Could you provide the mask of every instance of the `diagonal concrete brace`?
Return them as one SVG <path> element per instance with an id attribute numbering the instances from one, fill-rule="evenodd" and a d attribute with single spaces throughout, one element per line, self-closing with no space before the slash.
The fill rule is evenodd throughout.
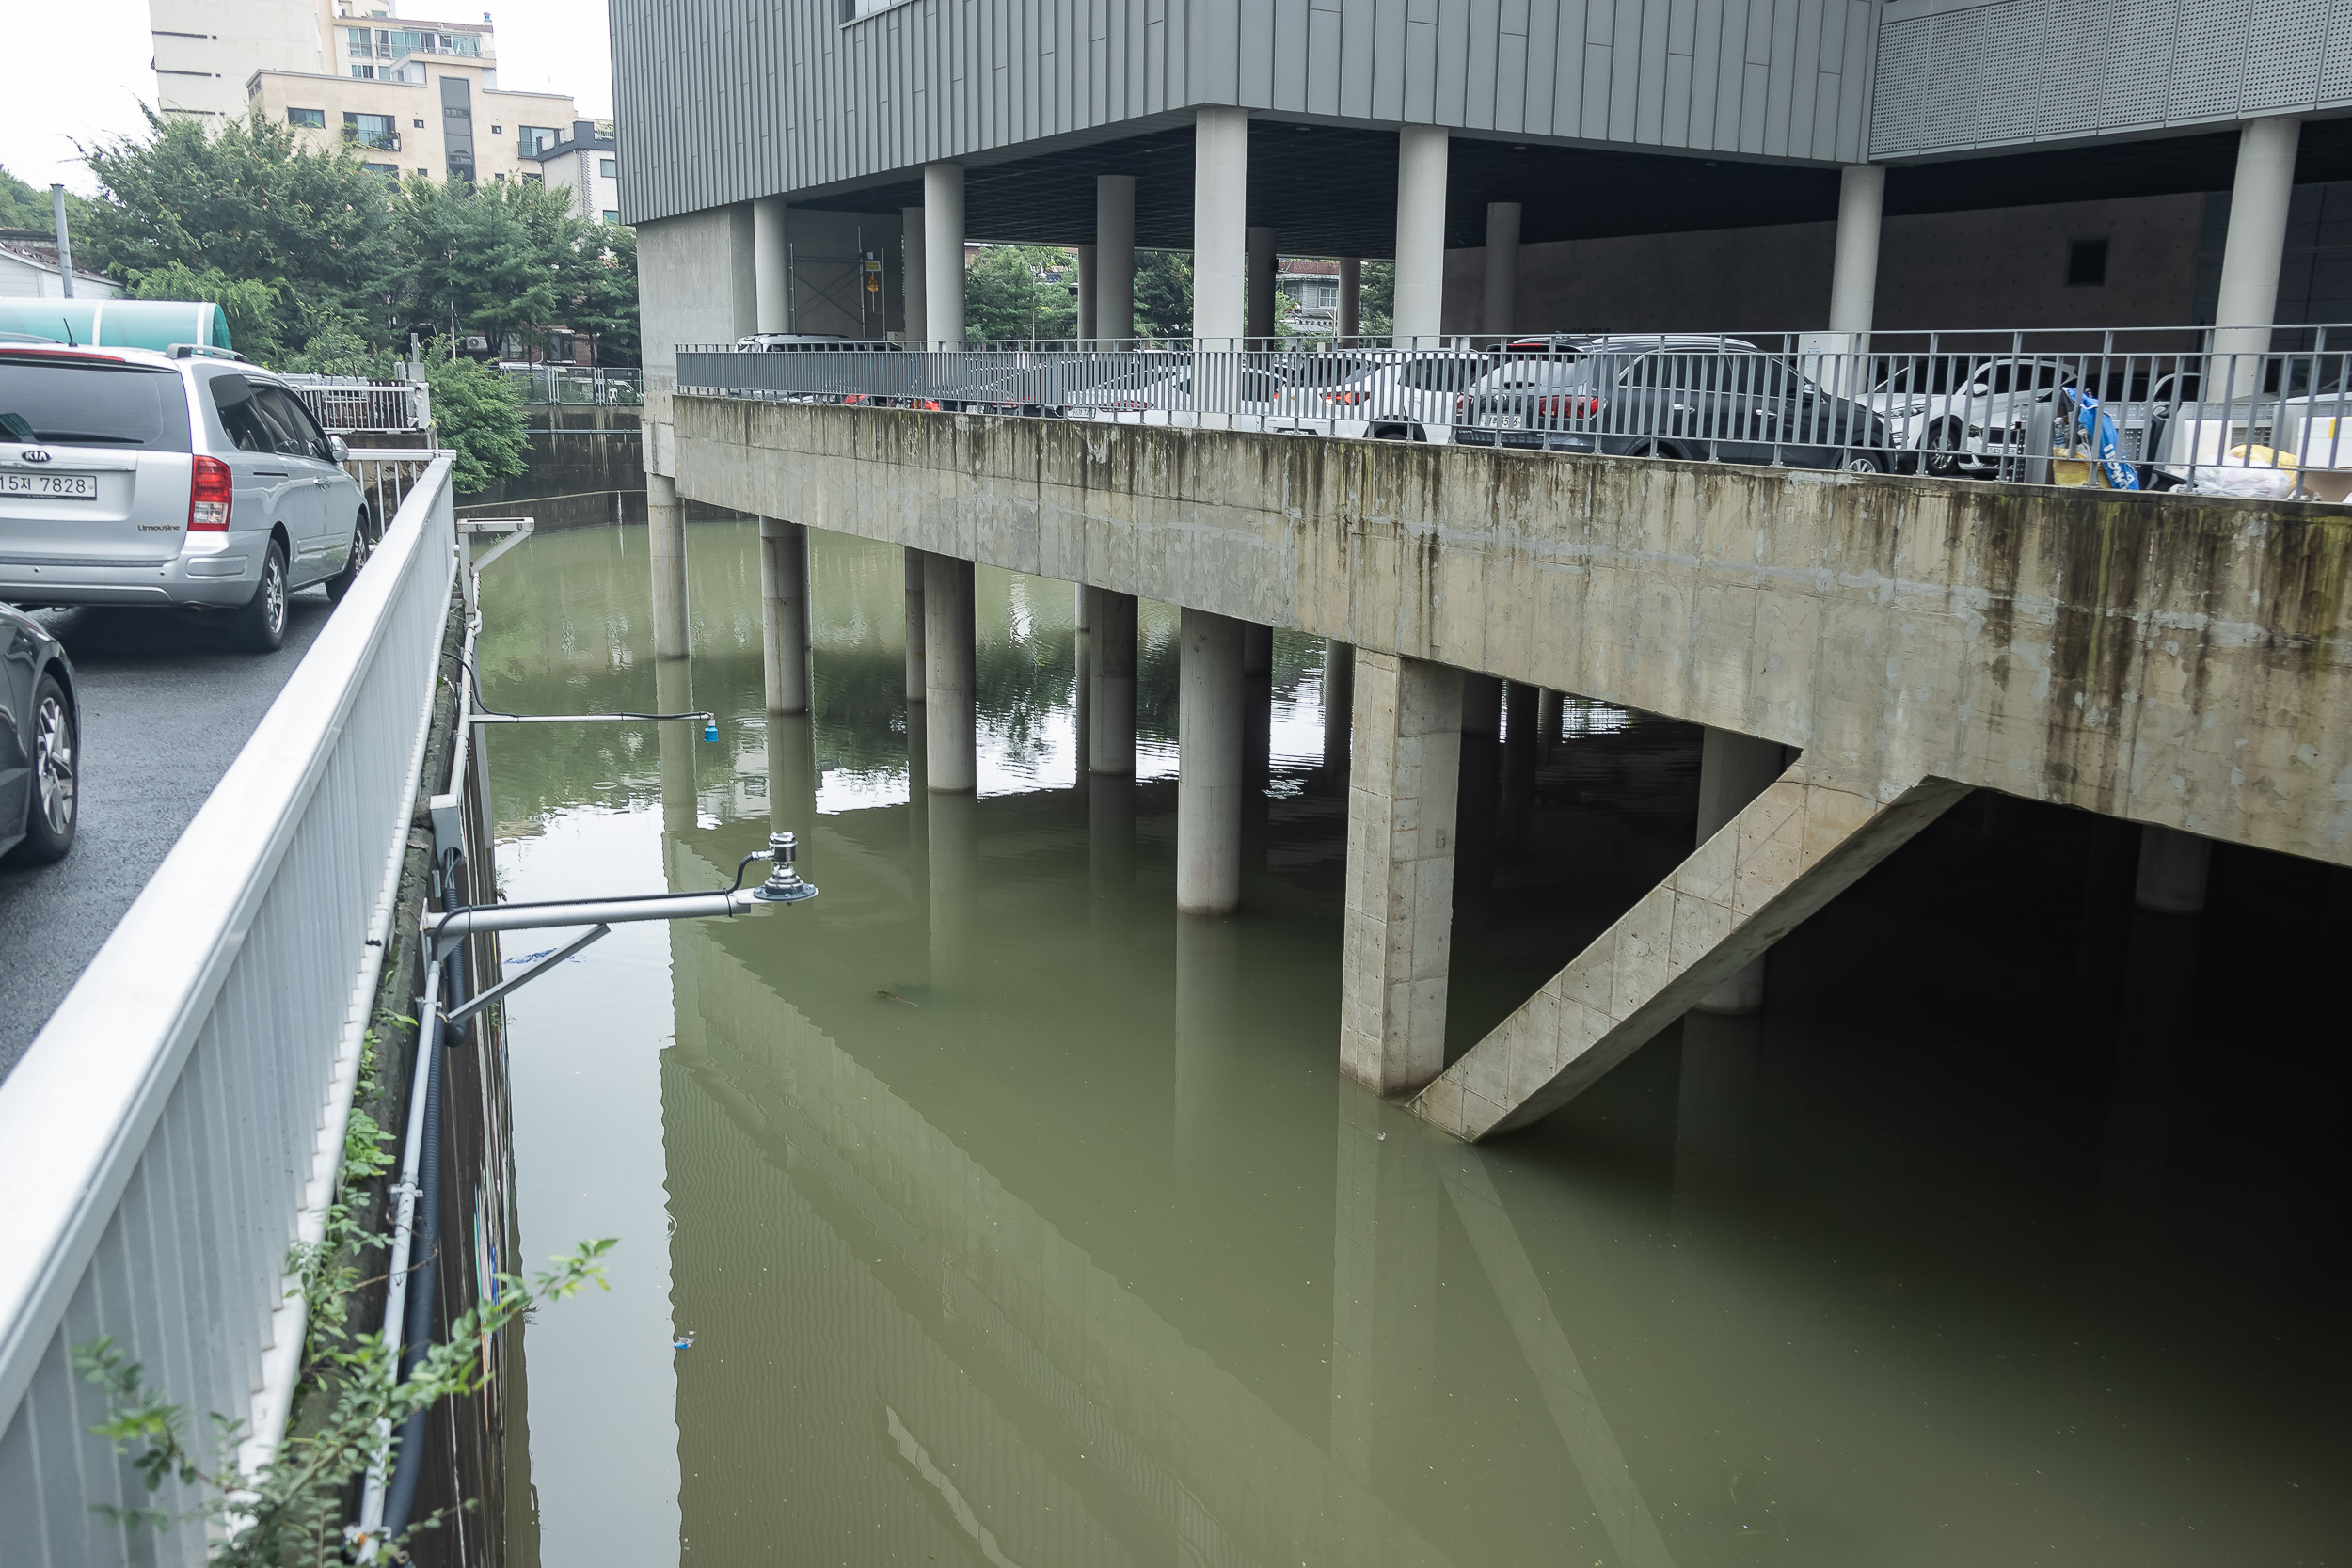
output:
<path id="1" fill-rule="evenodd" d="M 1410 1109 L 1438 1127 L 1472 1141 L 1531 1122 L 1573 1098 L 1967 794 L 1969 786 L 1929 778 L 1899 788 L 1835 777 L 1801 759 L 1506 1020 L 1412 1100 Z"/>

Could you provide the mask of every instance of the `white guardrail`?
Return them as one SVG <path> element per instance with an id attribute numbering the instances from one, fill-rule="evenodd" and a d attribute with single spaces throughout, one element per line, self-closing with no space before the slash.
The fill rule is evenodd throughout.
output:
<path id="1" fill-rule="evenodd" d="M 324 429 L 334 434 L 403 433 L 426 430 L 432 425 L 430 388 L 421 382 L 348 378 L 290 373 L 281 377 L 294 388 Z"/>
<path id="2" fill-rule="evenodd" d="M 91 1427 L 105 1417 L 103 1391 L 74 1378 L 71 1350 L 103 1335 L 146 1368 L 151 1386 L 189 1412 L 191 1436 L 207 1441 L 212 1412 L 242 1419 L 246 1470 L 272 1453 L 284 1432 L 307 1323 L 287 1266 L 291 1246 L 319 1237 L 336 1183 L 368 1015 L 386 952 L 457 563 L 448 453 L 355 453 L 417 473 L 373 556 L 226 774 L 0 1091 L 0 1566 L 60 1568 L 120 1561 L 203 1561 L 207 1546 L 199 1519 L 135 1544 L 98 1507 L 153 1506 L 181 1514 L 198 1501 L 170 1481 L 154 1496 Z"/>

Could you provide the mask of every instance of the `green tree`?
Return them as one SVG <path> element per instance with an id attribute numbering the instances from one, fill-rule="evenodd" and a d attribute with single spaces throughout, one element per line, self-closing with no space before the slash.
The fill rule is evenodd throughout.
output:
<path id="1" fill-rule="evenodd" d="M 1189 338 L 1192 330 L 1193 304 L 1193 264 L 1189 253 L 1173 251 L 1138 251 L 1135 293 L 1135 336 L 1163 339 Z"/>
<path id="2" fill-rule="evenodd" d="M 277 366 L 289 348 L 284 336 L 287 311 L 280 289 L 262 280 L 235 277 L 213 268 L 197 269 L 176 260 L 158 267 L 133 271 L 127 292 L 130 297 L 145 300 L 213 301 L 221 307 L 229 321 L 231 343 L 250 359 Z"/>
<path id="3" fill-rule="evenodd" d="M 593 336 L 599 363 L 632 364 L 640 360 L 637 254 L 634 230 L 617 224 L 587 224 L 575 281 L 577 294 L 569 309 L 571 326 Z"/>
<path id="4" fill-rule="evenodd" d="M 430 390 L 434 421 L 441 443 L 456 451 L 452 483 L 460 493 L 476 493 L 496 479 L 517 476 L 525 471 L 528 443 L 521 393 L 513 381 L 485 363 L 456 356 L 446 340 L 436 340 L 424 356 L 422 374 Z"/>
<path id="5" fill-rule="evenodd" d="M 16 229 L 54 235 L 54 211 L 51 192 L 44 187 L 36 187 L 0 166 L 0 229 Z M 89 260 L 78 252 L 90 201 L 70 191 L 66 195 L 70 236 L 77 245 L 76 269 L 87 270 L 91 264 Z"/>
<path id="6" fill-rule="evenodd" d="M 1394 265 L 1392 261 L 1367 261 L 1362 264 L 1359 299 L 1359 334 L 1368 337 L 1385 337 L 1391 334 L 1394 293 Z"/>
<path id="7" fill-rule="evenodd" d="M 1074 337 L 1076 312 L 1073 288 L 1075 278 L 1075 256 L 1064 247 L 998 245 L 986 248 L 966 274 L 966 338 L 973 341 L 1057 340 Z"/>

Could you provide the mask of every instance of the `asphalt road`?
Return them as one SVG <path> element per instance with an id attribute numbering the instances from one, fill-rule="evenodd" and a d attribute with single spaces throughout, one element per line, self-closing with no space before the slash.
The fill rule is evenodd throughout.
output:
<path id="1" fill-rule="evenodd" d="M 0 1079 L 8 1074 L 144 886 L 152 868 L 177 840 L 288 679 L 332 610 L 322 588 L 292 595 L 285 645 L 275 655 L 260 656 L 228 647 L 221 623 L 177 612 L 84 609 L 40 613 L 68 648 L 76 671 L 81 726 L 81 793 L 76 844 L 56 865 L 28 870 L 0 864 Z"/>

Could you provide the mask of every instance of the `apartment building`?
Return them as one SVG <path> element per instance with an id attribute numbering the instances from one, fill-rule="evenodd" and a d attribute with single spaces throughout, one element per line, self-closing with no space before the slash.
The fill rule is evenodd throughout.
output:
<path id="1" fill-rule="evenodd" d="M 538 165 L 540 178 L 546 184 L 564 187 L 574 192 L 578 214 L 588 222 L 619 222 L 617 155 L 612 120 L 578 119 L 561 136 L 528 156 Z"/>

